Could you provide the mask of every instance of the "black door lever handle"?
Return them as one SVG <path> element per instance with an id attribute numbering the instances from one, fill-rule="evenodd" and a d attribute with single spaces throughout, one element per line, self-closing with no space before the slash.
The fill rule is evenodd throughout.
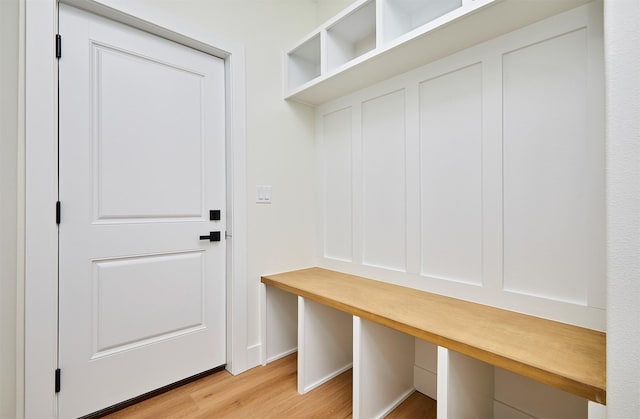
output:
<path id="1" fill-rule="evenodd" d="M 216 232 L 210 232 L 210 234 L 205 236 L 199 236 L 200 240 L 208 240 L 212 242 L 218 242 L 221 240 L 221 236 L 219 231 L 214 231 Z"/>

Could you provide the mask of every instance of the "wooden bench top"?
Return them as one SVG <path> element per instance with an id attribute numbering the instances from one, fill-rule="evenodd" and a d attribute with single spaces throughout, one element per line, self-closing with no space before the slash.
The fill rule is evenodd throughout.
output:
<path id="1" fill-rule="evenodd" d="M 606 333 L 553 321 L 369 279 L 319 268 L 310 268 L 291 272 L 262 276 L 263 283 L 380 324 L 493 365 L 513 372 L 601 404 L 606 404 Z"/>

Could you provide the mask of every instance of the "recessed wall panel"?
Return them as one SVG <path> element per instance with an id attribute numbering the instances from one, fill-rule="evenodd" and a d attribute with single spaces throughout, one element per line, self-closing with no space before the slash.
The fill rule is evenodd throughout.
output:
<path id="1" fill-rule="evenodd" d="M 323 126 L 324 174 L 325 193 L 324 206 L 325 217 L 324 222 L 324 248 L 325 257 L 349 261 L 352 261 L 352 112 L 350 107 L 323 116 L 322 122 Z"/>
<path id="2" fill-rule="evenodd" d="M 405 148 L 405 90 L 399 90 L 362 103 L 363 183 L 363 264 L 401 271 L 406 271 L 406 171 Z"/>
<path id="3" fill-rule="evenodd" d="M 122 51 L 94 45 L 94 86 L 92 91 L 94 106 L 94 167 L 96 188 L 95 205 L 96 218 L 100 220 L 130 218 L 136 219 L 186 217 L 199 217 L 202 212 L 203 149 L 204 145 L 203 120 L 203 78 L 198 74 Z"/>
<path id="4" fill-rule="evenodd" d="M 420 110 L 421 222 L 421 267 L 422 275 L 481 285 L 482 281 L 482 68 L 481 63 L 420 83 Z"/>
<path id="5" fill-rule="evenodd" d="M 588 285 L 602 280 L 605 274 L 600 229 L 603 223 L 604 192 L 603 188 L 604 168 L 602 140 L 592 141 L 588 131 L 587 97 L 588 84 L 587 61 L 588 57 L 586 29 L 580 29 L 503 55 L 503 90 L 504 215 L 504 290 L 580 304 L 587 304 Z"/>
<path id="6" fill-rule="evenodd" d="M 105 351 L 110 353 L 144 343 L 150 339 L 159 339 L 203 324 L 203 294 L 204 290 L 203 251 L 184 253 L 111 259 L 94 262 L 94 325 L 95 349 L 98 354 Z"/>

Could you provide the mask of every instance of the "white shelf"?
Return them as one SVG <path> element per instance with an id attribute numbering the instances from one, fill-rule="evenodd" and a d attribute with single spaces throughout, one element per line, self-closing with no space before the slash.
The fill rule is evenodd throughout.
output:
<path id="1" fill-rule="evenodd" d="M 546 18 L 590 2 L 589 0 L 361 0 L 342 12 L 304 39 L 320 39 L 320 70 L 301 78 L 291 68 L 291 62 L 298 58 L 301 44 L 287 53 L 286 58 L 290 65 L 285 86 L 285 98 L 312 105 L 318 105 L 447 56 L 459 51 Z"/>

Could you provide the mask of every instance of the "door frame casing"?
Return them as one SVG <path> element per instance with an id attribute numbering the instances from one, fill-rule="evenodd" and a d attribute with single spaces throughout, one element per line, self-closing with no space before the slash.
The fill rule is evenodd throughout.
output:
<path id="1" fill-rule="evenodd" d="M 58 234 L 55 219 L 55 203 L 58 198 L 58 149 L 57 126 L 58 116 L 57 61 L 54 51 L 54 41 L 58 28 L 58 0 L 26 0 L 25 89 L 25 141 L 25 305 L 24 412 L 26 418 L 57 417 L 57 399 L 54 389 L 54 376 L 58 363 L 57 337 L 58 287 Z M 227 229 L 232 237 L 227 242 L 227 369 L 235 375 L 248 368 L 247 340 L 246 223 L 246 154 L 244 49 L 240 45 L 218 38 L 208 31 L 196 33 L 190 28 L 175 22 L 147 16 L 140 10 L 120 10 L 109 6 L 99 0 L 61 0 L 65 3 L 221 58 L 225 61 L 227 184 Z M 61 385 L 64 392 L 64 371 Z"/>

